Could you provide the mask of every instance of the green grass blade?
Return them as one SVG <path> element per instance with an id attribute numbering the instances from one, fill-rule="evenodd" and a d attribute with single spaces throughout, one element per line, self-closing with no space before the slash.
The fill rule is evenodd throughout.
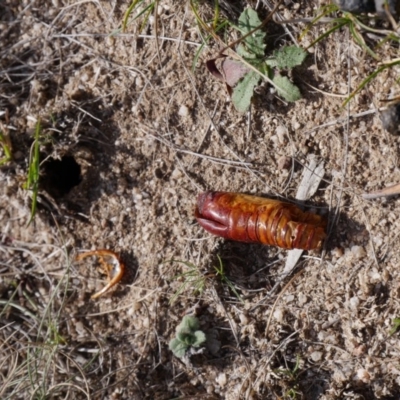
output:
<path id="1" fill-rule="evenodd" d="M 213 26 L 213 30 L 216 31 L 217 31 L 217 27 L 219 18 L 220 10 L 219 5 L 219 1 L 217 0 L 215 0 L 214 13 Z"/>
<path id="2" fill-rule="evenodd" d="M 223 265 L 222 260 L 218 254 L 217 257 L 219 261 L 219 267 L 214 267 L 215 270 L 217 274 L 217 276 L 220 276 L 221 281 L 227 285 L 242 304 L 244 304 L 244 302 L 240 295 L 228 277 L 226 276 Z"/>
<path id="3" fill-rule="evenodd" d="M 324 6 L 321 10 L 323 11 L 309 23 L 303 31 L 299 37 L 299 41 L 302 41 L 305 36 L 316 23 L 327 15 L 338 10 L 338 6 L 331 4 L 333 5 Z"/>
<path id="4" fill-rule="evenodd" d="M 376 60 L 379 60 L 379 58 L 366 44 L 363 38 L 356 29 L 354 23 L 350 23 L 349 25 L 349 29 L 353 37 L 357 43 L 358 44 Z"/>
<path id="5" fill-rule="evenodd" d="M 348 20 L 344 20 L 340 19 L 340 21 L 326 32 L 320 36 L 309 45 L 306 49 L 306 50 L 312 47 L 323 39 L 327 37 L 333 32 L 339 29 L 350 22 L 346 21 Z"/>
<path id="6" fill-rule="evenodd" d="M 0 160 L 0 166 L 12 160 L 11 144 L 10 143 L 8 138 L 1 130 L 0 132 L 0 143 L 3 149 L 5 156 L 1 159 Z"/>
<path id="7" fill-rule="evenodd" d="M 128 20 L 131 14 L 136 6 L 144 0 L 134 0 L 125 12 L 122 24 L 122 32 L 126 32 L 125 31 L 127 27 Z"/>
<path id="8" fill-rule="evenodd" d="M 40 144 L 41 124 L 39 119 L 36 125 L 35 132 L 35 136 L 33 144 L 33 150 L 30 157 L 29 165 L 28 169 L 27 180 L 24 186 L 25 190 L 32 190 L 32 195 L 31 216 L 27 225 L 28 227 L 33 220 L 37 210 L 37 199 L 39 187 L 39 175 L 40 153 Z"/>
<path id="9" fill-rule="evenodd" d="M 372 73 L 366 78 L 362 81 L 362 82 L 350 95 L 345 101 L 342 105 L 342 107 L 345 107 L 358 92 L 360 91 L 370 82 L 380 73 L 391 66 L 387 65 L 383 65 Z"/>
<path id="10" fill-rule="evenodd" d="M 143 11 L 139 13 L 135 19 L 136 19 L 145 14 L 144 20 L 143 21 L 141 25 L 140 24 L 139 32 L 142 32 L 146 25 L 150 16 L 154 9 L 156 2 L 152 2 L 154 3 L 149 4 Z"/>

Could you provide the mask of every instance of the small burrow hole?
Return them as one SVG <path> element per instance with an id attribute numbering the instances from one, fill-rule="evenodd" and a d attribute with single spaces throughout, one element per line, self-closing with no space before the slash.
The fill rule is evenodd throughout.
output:
<path id="1" fill-rule="evenodd" d="M 54 197 L 61 197 L 69 193 L 73 187 L 77 186 L 82 180 L 81 171 L 81 167 L 72 155 L 66 155 L 59 159 L 51 158 L 43 164 L 43 170 L 44 173 L 43 182 L 44 189 Z"/>

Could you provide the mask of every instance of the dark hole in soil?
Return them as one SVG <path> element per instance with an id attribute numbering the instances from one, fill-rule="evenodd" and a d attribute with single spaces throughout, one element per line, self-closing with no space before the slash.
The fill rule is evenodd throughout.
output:
<path id="1" fill-rule="evenodd" d="M 59 159 L 49 159 L 44 165 L 44 178 L 43 182 L 46 190 L 54 197 L 60 197 L 66 195 L 71 189 L 79 184 L 82 179 L 81 172 L 81 168 L 73 156 L 67 155 L 58 160 Z"/>

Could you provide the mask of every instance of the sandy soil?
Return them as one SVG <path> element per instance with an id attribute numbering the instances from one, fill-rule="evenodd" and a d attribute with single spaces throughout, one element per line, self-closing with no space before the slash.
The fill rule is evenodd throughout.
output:
<path id="1" fill-rule="evenodd" d="M 159 1 L 156 19 L 153 13 L 142 28 L 143 16 L 130 20 L 125 34 L 119 30 L 128 3 L 120 1 L 1 1 L 0 8 L 0 119 L 12 142 L 13 160 L 0 167 L 0 298 L 1 350 L 2 398 L 35 398 L 41 394 L 49 398 L 138 399 L 397 399 L 400 392 L 399 335 L 391 333 L 394 318 L 400 317 L 400 291 L 399 202 L 397 198 L 362 199 L 361 194 L 400 182 L 398 162 L 399 137 L 384 131 L 377 109 L 386 105 L 381 100 L 398 96 L 398 66 L 382 72 L 343 109 L 340 104 L 378 64 L 355 41 L 346 27 L 334 33 L 309 50 L 307 61 L 290 74 L 304 97 L 293 105 L 281 101 L 267 83 L 258 87 L 250 113 L 242 115 L 235 111 L 223 85 L 206 72 L 204 62 L 219 52 L 218 44 L 211 39 L 203 50 L 198 25 L 187 2 Z M 195 222 L 194 211 L 197 195 L 204 190 L 231 191 L 293 200 L 310 155 L 325 165 L 325 174 L 316 194 L 304 206 L 329 220 L 328 236 L 322 251 L 305 252 L 293 273 L 281 280 L 289 251 L 262 245 L 231 242 L 209 235 Z M 185 314 L 196 314 L 204 332 L 216 331 L 220 347 L 180 360 L 167 347 Z M 107 248 L 120 254 L 128 272 L 121 283 L 97 301 L 89 298 L 106 283 L 94 259 L 75 262 L 78 251 Z M 37 216 L 29 227 L 31 192 L 23 189 L 35 125 L 40 117 L 42 125 L 39 203 Z M 306 24 L 293 22 L 284 28 L 273 22 L 267 24 L 268 50 L 292 43 L 287 30 L 297 39 Z M 320 4 L 309 0 L 299 3 L 288 1 L 278 11 L 284 19 L 312 18 Z M 192 283 L 175 297 L 185 280 L 180 274 L 193 270 L 205 282 L 204 292 L 195 294 Z M 325 22 L 309 30 L 299 45 L 305 47 L 332 26 Z M 222 2 L 221 18 L 236 20 L 244 5 L 239 2 L 229 8 Z M 388 41 L 377 52 L 380 60 L 398 57 L 398 50 Z M 34 350 L 41 354 L 51 345 L 53 350 L 48 358 L 34 363 L 28 356 Z M 200 16 L 211 21 L 214 9 L 207 3 L 200 5 Z M 219 256 L 223 263 L 226 280 L 215 274 Z M 368 45 L 376 45 L 376 35 L 363 33 Z M 267 4 L 260 1 L 260 16 L 268 15 Z M 225 40 L 235 40 L 237 34 L 229 28 Z M 374 28 L 390 28 L 389 24 L 377 21 Z M 34 378 L 29 380 L 26 368 L 32 368 Z M 200 50 L 200 56 L 192 72 L 193 61 Z M 240 298 L 225 281 L 230 281 Z"/>

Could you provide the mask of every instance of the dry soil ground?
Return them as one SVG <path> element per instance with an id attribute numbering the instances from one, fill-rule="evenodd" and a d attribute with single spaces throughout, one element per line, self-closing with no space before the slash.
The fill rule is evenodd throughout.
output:
<path id="1" fill-rule="evenodd" d="M 398 333 L 391 334 L 394 318 L 400 317 L 400 215 L 398 198 L 363 199 L 360 194 L 399 182 L 399 138 L 383 130 L 377 109 L 385 105 L 381 100 L 400 95 L 398 66 L 385 70 L 352 100 L 348 108 L 341 108 L 342 101 L 379 64 L 358 45 L 347 27 L 336 31 L 310 49 L 306 63 L 293 71 L 292 78 L 300 88 L 304 98 L 292 105 L 281 101 L 267 83 L 258 88 L 250 113 L 242 115 L 235 111 L 222 83 L 213 79 L 203 64 L 221 48 L 212 38 L 200 53 L 195 70 L 190 70 L 203 41 L 188 1 L 159 0 L 156 12 L 130 19 L 125 34 L 119 28 L 129 4 L 125 1 L 25 0 L 0 0 L 0 114 L 3 130 L 11 139 L 13 159 L 0 168 L 0 398 L 184 399 L 399 399 L 400 387 L 400 347 Z M 318 190 L 306 206 L 326 216 L 329 222 L 329 235 L 321 252 L 305 252 L 295 271 L 281 281 L 288 251 L 255 244 L 234 243 L 209 235 L 196 223 L 193 212 L 197 195 L 204 190 L 232 191 L 294 199 L 305 166 L 311 156 L 324 163 L 325 173 Z M 203 330 L 217 335 L 217 347 L 182 360 L 174 357 L 168 346 L 183 315 L 196 314 Z M 101 248 L 119 252 L 128 270 L 124 280 L 109 293 L 94 301 L 89 297 L 105 284 L 94 258 L 78 263 L 74 259 L 78 251 Z M 42 122 L 40 181 L 37 216 L 29 226 L 32 192 L 23 189 L 37 119 Z M 307 24 L 294 21 L 284 27 L 272 21 L 266 27 L 268 51 L 299 38 Z M 322 4 L 312 0 L 288 1 L 279 7 L 279 15 L 286 20 L 313 17 Z M 256 2 L 222 2 L 221 19 L 235 22 L 246 5 L 257 6 Z M 330 21 L 313 26 L 299 43 L 304 48 L 333 25 Z M 194 282 L 176 296 L 189 270 L 206 284 L 202 293 L 194 293 Z M 374 33 L 361 32 L 372 48 L 390 25 L 376 20 Z M 397 58 L 399 54 L 394 42 L 385 42 L 377 51 L 380 60 Z M 214 13 L 211 3 L 200 2 L 197 7 L 204 21 L 211 21 Z M 257 8 L 262 18 L 268 14 L 268 3 L 260 1 Z M 214 270 L 220 256 L 226 276 L 218 276 Z M 227 42 L 238 37 L 231 27 L 222 36 Z M 150 2 L 144 1 L 138 8 L 142 11 Z"/>

